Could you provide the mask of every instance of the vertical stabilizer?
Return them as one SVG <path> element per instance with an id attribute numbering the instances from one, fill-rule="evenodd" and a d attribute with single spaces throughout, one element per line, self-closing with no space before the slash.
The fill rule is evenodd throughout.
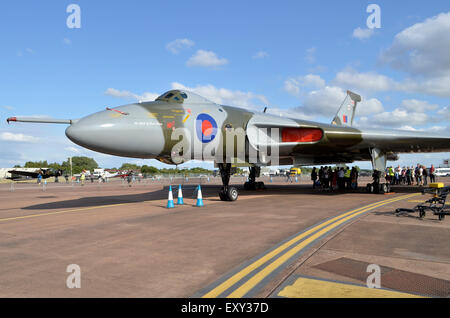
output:
<path id="1" fill-rule="evenodd" d="M 333 125 L 342 126 L 352 126 L 355 114 L 357 103 L 361 101 L 361 96 L 350 91 L 347 91 L 347 95 L 340 107 L 337 113 L 332 122 Z"/>

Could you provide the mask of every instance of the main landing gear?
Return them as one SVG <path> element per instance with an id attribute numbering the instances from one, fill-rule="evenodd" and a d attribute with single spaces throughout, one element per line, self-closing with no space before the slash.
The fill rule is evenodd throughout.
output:
<path id="1" fill-rule="evenodd" d="M 220 192 L 219 191 L 219 196 L 222 201 L 236 201 L 238 197 L 238 191 L 235 187 L 231 186 L 229 186 L 229 182 L 231 174 L 231 164 L 218 164 L 223 184 L 223 186 Z"/>
<path id="2" fill-rule="evenodd" d="M 231 164 L 218 164 L 222 180 L 223 186 L 219 193 L 219 196 L 222 201 L 236 201 L 238 197 L 238 192 L 237 188 L 229 185 L 231 174 Z M 249 181 L 245 182 L 244 187 L 245 190 L 252 190 L 265 189 L 265 186 L 263 182 L 256 182 L 256 178 L 259 177 L 260 171 L 260 167 L 250 167 Z"/>
<path id="3" fill-rule="evenodd" d="M 260 173 L 260 167 L 249 167 L 250 172 L 249 175 L 249 181 L 245 182 L 244 185 L 244 189 L 247 190 L 254 190 L 265 189 L 265 187 L 264 182 L 256 182 L 256 177 L 259 177 Z"/>

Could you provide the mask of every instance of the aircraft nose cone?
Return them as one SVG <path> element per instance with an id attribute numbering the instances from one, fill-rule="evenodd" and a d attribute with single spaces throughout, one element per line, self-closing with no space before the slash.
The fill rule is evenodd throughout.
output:
<path id="1" fill-rule="evenodd" d="M 137 106 L 133 108 L 133 115 L 124 115 L 111 111 L 105 111 L 94 114 L 81 119 L 70 126 L 66 130 L 66 136 L 75 143 L 83 147 L 99 152 L 120 156 L 142 158 L 152 158 L 159 155 L 163 150 L 165 141 L 162 129 L 157 120 L 148 117 L 146 111 Z M 132 113 L 129 106 L 126 113 Z"/>

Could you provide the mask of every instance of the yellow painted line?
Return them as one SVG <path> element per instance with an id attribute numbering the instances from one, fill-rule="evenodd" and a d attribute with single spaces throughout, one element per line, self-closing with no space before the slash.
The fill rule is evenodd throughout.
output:
<path id="1" fill-rule="evenodd" d="M 318 230 L 346 216 L 350 216 L 362 210 L 365 212 L 368 209 L 376 208 L 377 206 L 404 199 L 417 194 L 407 195 L 373 203 L 363 207 L 350 211 L 335 217 L 312 228 L 298 235 L 262 257 L 246 267 L 210 291 L 201 297 L 208 298 L 217 297 L 238 282 L 244 277 L 262 265 L 294 244 Z"/>
<path id="2" fill-rule="evenodd" d="M 370 288 L 363 286 L 358 286 L 347 284 L 313 279 L 303 278 L 298 278 L 292 285 L 284 287 L 279 293 L 278 296 L 293 298 L 421 298 L 421 296 L 400 292 L 381 289 Z"/>
<path id="3" fill-rule="evenodd" d="M 251 278 L 228 296 L 228 298 L 237 298 L 242 297 L 254 287 L 261 281 L 284 263 L 290 258 L 297 253 L 314 241 L 323 235 L 349 220 L 374 208 L 393 202 L 404 199 L 404 197 L 394 199 L 389 202 L 385 202 L 383 201 L 376 205 L 364 209 L 358 212 L 352 214 L 340 220 L 335 222 L 306 239 L 290 250 L 275 260 Z"/>
<path id="4" fill-rule="evenodd" d="M 54 215 L 72 212 L 86 211 L 89 210 L 106 208 L 111 207 L 115 207 L 129 204 L 138 203 L 136 202 L 133 202 L 129 203 L 122 203 L 116 204 L 106 205 L 91 207 L 82 208 L 66 210 L 53 212 L 44 213 L 27 215 L 23 216 L 7 218 L 4 218 L 0 219 L 0 222 L 8 221 L 13 220 L 26 219 L 39 217 L 44 216 Z M 146 201 L 141 201 L 144 202 Z"/>

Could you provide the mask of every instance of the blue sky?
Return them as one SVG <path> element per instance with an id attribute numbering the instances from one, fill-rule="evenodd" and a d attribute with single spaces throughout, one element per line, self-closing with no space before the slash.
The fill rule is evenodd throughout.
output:
<path id="1" fill-rule="evenodd" d="M 346 89 L 351 89 L 363 95 L 357 125 L 362 126 L 423 130 L 449 135 L 450 106 L 450 8 L 447 1 L 419 1 L 225 1 L 10 1 L 1 3 L 0 19 L 0 167 L 7 167 L 30 160 L 62 161 L 72 155 L 91 155 L 104 167 L 120 166 L 124 161 L 161 165 L 155 161 L 120 158 L 95 153 L 80 148 L 66 139 L 63 126 L 17 124 L 8 126 L 4 119 L 14 115 L 35 115 L 59 118 L 79 118 L 105 108 L 152 98 L 174 87 L 189 88 L 215 101 L 258 110 L 267 105 L 272 113 L 327 122 L 331 121 Z M 449 154 L 401 155 L 400 164 L 413 164 L 417 162 L 440 164 Z M 68 29 L 66 7 L 73 2 L 81 7 L 81 29 Z M 367 29 L 367 5 L 376 3 L 381 9 L 381 28 L 372 30 Z"/>

